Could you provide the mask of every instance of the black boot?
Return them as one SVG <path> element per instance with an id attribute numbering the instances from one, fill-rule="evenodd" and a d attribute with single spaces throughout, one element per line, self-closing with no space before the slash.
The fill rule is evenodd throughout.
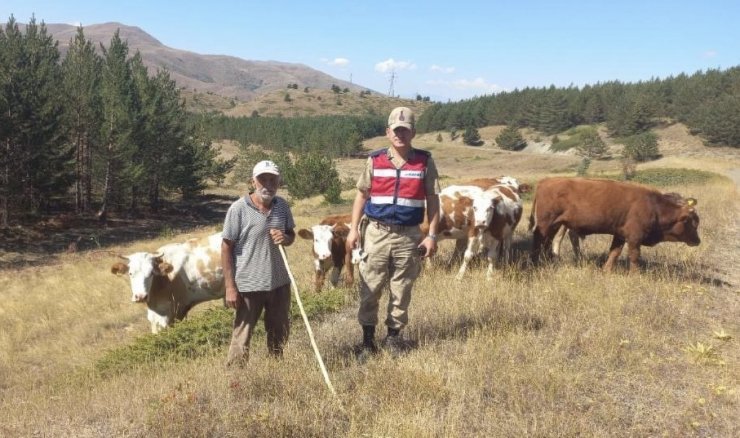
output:
<path id="1" fill-rule="evenodd" d="M 363 325 L 363 350 L 366 350 L 375 353 L 378 351 L 377 346 L 375 342 L 375 326 L 369 325 Z"/>
<path id="2" fill-rule="evenodd" d="M 404 348 L 403 342 L 402 338 L 400 334 L 400 329 L 388 327 L 387 335 L 382 344 L 384 349 L 394 358 L 399 356 L 403 352 Z"/>

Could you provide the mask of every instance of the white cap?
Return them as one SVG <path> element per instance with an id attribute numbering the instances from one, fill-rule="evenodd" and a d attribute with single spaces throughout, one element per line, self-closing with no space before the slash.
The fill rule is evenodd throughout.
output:
<path id="1" fill-rule="evenodd" d="M 264 160 L 259 162 L 254 166 L 253 171 L 253 178 L 265 173 L 268 173 L 276 175 L 280 175 L 278 167 L 273 161 L 268 160 Z"/>

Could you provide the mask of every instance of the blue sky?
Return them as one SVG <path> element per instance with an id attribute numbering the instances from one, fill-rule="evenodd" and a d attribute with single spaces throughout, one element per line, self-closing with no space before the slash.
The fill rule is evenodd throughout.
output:
<path id="1" fill-rule="evenodd" d="M 138 26 L 169 47 L 205 54 L 224 54 L 250 60 L 269 60 L 303 64 L 340 78 L 387 94 L 393 73 L 393 93 L 402 97 L 429 96 L 432 100 L 446 102 L 528 87 L 583 85 L 614 80 L 634 82 L 709 69 L 723 69 L 740 65 L 740 0 L 684 0 L 498 1 L 410 0 L 368 1 L 355 0 L 165 1 L 1 0 L 0 21 L 5 22 L 11 14 L 25 24 L 34 13 L 38 22 L 88 25 L 109 22 Z"/>

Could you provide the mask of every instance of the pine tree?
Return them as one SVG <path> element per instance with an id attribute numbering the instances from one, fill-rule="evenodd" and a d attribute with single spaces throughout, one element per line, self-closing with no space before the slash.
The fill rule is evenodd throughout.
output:
<path id="1" fill-rule="evenodd" d="M 102 61 L 96 53 L 92 42 L 85 38 L 83 28 L 79 26 L 76 36 L 70 39 L 69 50 L 62 64 L 63 78 L 64 84 L 63 89 L 65 108 L 65 124 L 69 134 L 69 138 L 75 149 L 75 211 L 80 212 L 88 212 L 92 205 L 92 185 L 93 157 L 100 154 L 100 144 L 99 140 L 101 117 L 101 104 L 99 91 Z"/>
<path id="2" fill-rule="evenodd" d="M 509 124 L 496 138 L 496 144 L 502 149 L 515 151 L 523 149 L 527 144 L 525 140 L 515 125 Z"/>
<path id="3" fill-rule="evenodd" d="M 478 146 L 482 143 L 481 138 L 479 132 L 476 128 L 472 126 L 468 126 L 463 134 L 463 140 L 464 144 L 472 146 Z"/>
<path id="4" fill-rule="evenodd" d="M 1 142 L 5 148 L 0 179 L 0 224 L 7 225 L 10 210 L 33 212 L 45 207 L 50 199 L 64 194 L 71 183 L 73 175 L 70 165 L 71 150 L 66 143 L 64 128 L 60 122 L 62 113 L 61 84 L 61 73 L 57 46 L 52 37 L 48 35 L 44 23 L 37 25 L 33 16 L 26 27 L 25 34 L 21 34 L 12 15 L 0 42 L 1 49 L 0 74 L 3 98 L 2 133 Z"/>
<path id="5" fill-rule="evenodd" d="M 606 154 L 607 150 L 605 142 L 603 141 L 595 130 L 590 130 L 583 133 L 581 137 L 581 143 L 576 147 L 577 153 L 581 156 L 589 160 L 600 158 Z"/>
<path id="6" fill-rule="evenodd" d="M 657 137 L 653 132 L 646 132 L 625 138 L 624 142 L 625 144 L 623 152 L 623 156 L 637 162 L 642 162 L 652 160 L 658 158 L 659 156 Z"/>
<path id="7" fill-rule="evenodd" d="M 98 214 L 102 219 L 106 216 L 109 203 L 115 202 L 122 203 L 124 197 L 123 186 L 126 182 L 135 149 L 134 149 L 132 136 L 134 127 L 134 104 L 132 95 L 134 91 L 130 68 L 127 58 L 128 52 L 128 44 L 120 39 L 119 30 L 116 30 L 107 49 L 101 44 L 104 59 L 102 71 L 101 86 L 102 110 L 101 142 L 103 146 L 103 159 L 105 163 L 105 176 L 101 207 Z"/>

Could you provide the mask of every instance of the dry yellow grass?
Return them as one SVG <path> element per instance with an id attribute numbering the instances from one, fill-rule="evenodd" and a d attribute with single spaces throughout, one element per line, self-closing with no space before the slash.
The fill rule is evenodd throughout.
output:
<path id="1" fill-rule="evenodd" d="M 667 242 L 642 251 L 646 266 L 640 275 L 627 275 L 624 263 L 610 275 L 599 270 L 609 239 L 594 235 L 585 240 L 585 262 L 577 267 L 571 260 L 568 246 L 561 262 L 535 269 L 520 263 L 497 271 L 492 282 L 486 282 L 483 267 L 473 265 L 459 283 L 443 263 L 453 244 L 443 241 L 439 260 L 423 273 L 415 288 L 406 335 L 414 347 L 398 360 L 382 354 L 361 365 L 352 353 L 361 336 L 356 320 L 356 291 L 345 291 L 353 302 L 340 312 L 311 322 L 338 396 L 334 399 L 325 387 L 302 323 L 296 321 L 283 361 L 269 359 L 261 342 L 255 342 L 249 368 L 242 371 L 224 369 L 225 351 L 191 361 L 143 365 L 110 377 L 97 376 L 90 368 L 109 349 L 129 343 L 148 332 L 144 305 L 131 303 L 127 281 L 109 274 L 109 256 L 65 255 L 59 265 L 0 272 L 0 436 L 162 436 L 395 436 L 406 437 L 459 436 L 740 436 L 740 350 L 737 345 L 740 329 L 738 191 L 731 181 L 718 179 L 703 185 L 668 188 L 699 197 L 701 246 L 694 248 Z M 574 157 L 507 153 L 490 148 L 437 143 L 432 135 L 418 139 L 417 146 L 432 148 L 446 182 L 484 175 L 509 174 L 529 182 L 573 164 Z M 302 295 L 311 294 L 310 242 L 299 239 L 288 253 Z M 294 203 L 293 209 L 299 227 L 311 225 L 321 215 L 349 210 L 349 205 L 326 207 L 319 197 Z M 695 156 L 688 159 L 670 156 L 650 165 L 681 164 L 722 172 L 740 167 L 738 159 Z M 525 204 L 525 217 L 515 233 L 516 260 L 523 261 L 530 244 L 525 222 L 530 206 Z M 159 247 L 164 239 L 113 249 L 123 253 Z M 339 172 L 354 176 L 364 161 L 339 161 Z M 220 303 L 208 303 L 194 309 L 194 315 Z M 604 171 L 618 171 L 618 163 L 604 163 Z M 213 230 L 204 228 L 190 235 L 207 234 Z"/>

